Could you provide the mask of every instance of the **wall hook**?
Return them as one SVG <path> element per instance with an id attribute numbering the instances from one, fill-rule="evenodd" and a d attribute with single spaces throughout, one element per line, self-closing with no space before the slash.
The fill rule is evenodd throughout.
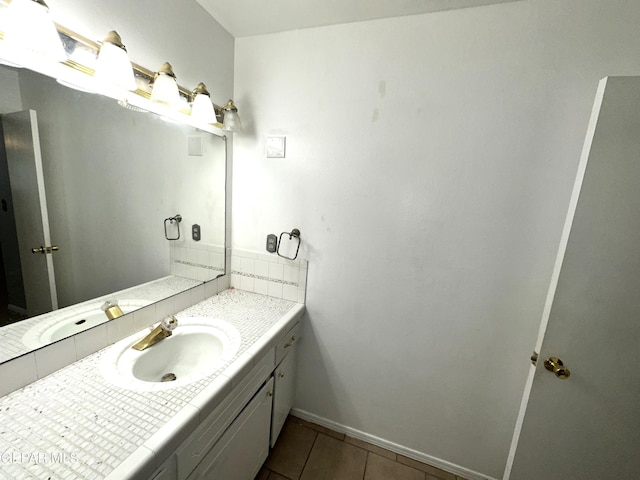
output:
<path id="1" fill-rule="evenodd" d="M 165 237 L 166 239 L 171 241 L 180 239 L 180 229 L 179 225 L 182 220 L 182 216 L 180 214 L 176 214 L 174 217 L 170 217 L 165 219 L 164 222 L 164 229 Z M 176 223 L 177 229 L 177 237 L 173 238 L 170 238 L 167 231 L 167 221 L 171 224 Z"/>
<path id="2" fill-rule="evenodd" d="M 282 232 L 279 238 L 277 249 L 277 254 L 281 257 L 291 260 L 295 260 L 297 258 L 300 246 L 301 241 L 300 236 L 300 229 L 295 228 L 290 232 Z M 289 241 L 294 240 L 292 239 L 297 239 L 297 245 L 294 257 L 289 257 L 280 253 L 280 249 L 282 245 L 282 238 L 285 234 L 289 236 Z"/>

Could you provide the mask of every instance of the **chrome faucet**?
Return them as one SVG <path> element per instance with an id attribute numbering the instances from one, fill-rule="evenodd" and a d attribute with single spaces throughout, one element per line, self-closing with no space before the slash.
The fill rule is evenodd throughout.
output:
<path id="1" fill-rule="evenodd" d="M 172 331 L 177 327 L 178 321 L 174 315 L 164 318 L 151 332 L 138 342 L 132 346 L 132 348 L 141 351 L 146 349 L 166 338 L 172 335 Z"/>

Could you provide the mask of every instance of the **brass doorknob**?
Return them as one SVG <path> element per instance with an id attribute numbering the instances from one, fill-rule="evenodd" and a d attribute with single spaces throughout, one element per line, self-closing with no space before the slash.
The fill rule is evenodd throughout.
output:
<path id="1" fill-rule="evenodd" d="M 562 360 L 557 357 L 548 357 L 544 362 L 544 366 L 546 370 L 553 372 L 558 378 L 562 379 L 566 379 L 570 376 L 570 372 L 568 368 L 564 367 Z"/>

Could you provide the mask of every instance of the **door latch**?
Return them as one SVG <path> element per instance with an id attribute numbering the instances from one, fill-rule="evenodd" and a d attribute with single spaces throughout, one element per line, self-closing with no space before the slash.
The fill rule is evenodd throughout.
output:
<path id="1" fill-rule="evenodd" d="M 59 246 L 55 245 L 51 246 L 46 246 L 48 247 L 41 246 L 37 248 L 32 248 L 31 252 L 35 254 L 37 253 L 46 254 L 50 254 L 54 252 L 59 250 Z"/>
<path id="2" fill-rule="evenodd" d="M 537 366 L 537 362 L 539 354 L 535 351 L 534 350 L 530 358 L 531 362 L 533 366 Z"/>

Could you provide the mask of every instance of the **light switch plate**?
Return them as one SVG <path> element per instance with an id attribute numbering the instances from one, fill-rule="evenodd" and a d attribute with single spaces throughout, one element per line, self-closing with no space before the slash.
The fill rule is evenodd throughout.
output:
<path id="1" fill-rule="evenodd" d="M 268 136 L 266 139 L 266 152 L 267 158 L 285 158 L 285 151 L 286 137 L 282 136 Z"/>

